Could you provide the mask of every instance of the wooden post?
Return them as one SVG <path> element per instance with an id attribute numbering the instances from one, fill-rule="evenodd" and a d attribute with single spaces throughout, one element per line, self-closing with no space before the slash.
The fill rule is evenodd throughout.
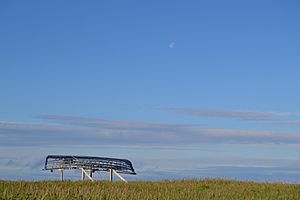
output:
<path id="1" fill-rule="evenodd" d="M 109 169 L 109 179 L 110 177 L 109 181 L 112 182 L 113 180 L 113 170 L 111 169 Z"/>

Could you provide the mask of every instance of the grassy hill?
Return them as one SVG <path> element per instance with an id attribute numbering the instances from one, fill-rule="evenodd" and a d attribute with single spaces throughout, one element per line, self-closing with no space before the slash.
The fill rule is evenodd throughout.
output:
<path id="1" fill-rule="evenodd" d="M 130 182 L 129 184 L 118 182 L 113 183 L 102 181 L 93 182 L 85 181 L 63 181 L 65 182 L 55 181 L 27 182 L 21 182 L 0 181 L 0 196 L 3 199 L 104 199 L 125 199 L 134 199 L 138 200 L 149 199 L 168 199 L 177 200 L 208 199 L 294 199 L 300 199 L 300 184 L 285 184 L 273 183 L 275 184 L 263 183 L 245 182 L 222 180 L 183 180 L 181 181 L 140 182 Z"/>

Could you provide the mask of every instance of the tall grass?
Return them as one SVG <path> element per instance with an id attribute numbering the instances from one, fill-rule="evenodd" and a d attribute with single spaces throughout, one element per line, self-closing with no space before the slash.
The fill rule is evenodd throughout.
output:
<path id="1" fill-rule="evenodd" d="M 210 199 L 293 199 L 300 199 L 300 185 L 292 184 L 274 184 L 247 182 L 220 180 L 184 180 L 180 181 L 143 182 L 130 182 L 129 184 L 118 182 L 111 183 L 104 181 L 91 182 L 87 181 L 62 181 L 20 182 L 0 181 L 0 196 L 4 199 L 97 199 L 110 200 L 114 199 L 118 200 L 133 199 L 139 200 L 148 199 L 167 199 L 177 200 Z"/>

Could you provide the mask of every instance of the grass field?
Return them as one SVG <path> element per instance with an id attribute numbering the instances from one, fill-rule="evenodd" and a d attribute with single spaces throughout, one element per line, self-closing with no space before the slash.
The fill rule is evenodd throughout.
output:
<path id="1" fill-rule="evenodd" d="M 233 181 L 221 180 L 183 180 L 181 181 L 140 182 L 130 182 L 129 184 L 118 182 L 111 183 L 102 181 L 94 182 L 84 181 L 63 181 L 65 182 L 55 181 L 27 182 L 22 182 L 0 181 L 0 195 L 2 199 L 123 199 L 134 199 L 138 200 L 149 199 L 181 199 L 179 200 L 188 199 L 273 199 L 300 199 L 300 185 L 292 184 L 275 184 Z"/>

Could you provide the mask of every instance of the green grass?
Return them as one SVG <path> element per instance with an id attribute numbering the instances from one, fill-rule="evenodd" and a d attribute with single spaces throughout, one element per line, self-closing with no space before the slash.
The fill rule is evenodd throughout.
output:
<path id="1" fill-rule="evenodd" d="M 134 199 L 138 200 L 149 199 L 170 199 L 174 200 L 178 199 L 182 200 L 205 199 L 276 199 L 300 199 L 300 184 L 285 184 L 273 183 L 275 184 L 263 183 L 245 182 L 222 180 L 183 180 L 181 181 L 140 182 L 131 182 L 127 184 L 126 183 L 116 182 L 112 183 L 103 181 L 92 182 L 86 181 L 66 181 L 62 182 L 58 181 L 23 182 L 0 181 L 0 197 L 3 199 L 101 199 L 105 200 L 114 199 Z"/>

